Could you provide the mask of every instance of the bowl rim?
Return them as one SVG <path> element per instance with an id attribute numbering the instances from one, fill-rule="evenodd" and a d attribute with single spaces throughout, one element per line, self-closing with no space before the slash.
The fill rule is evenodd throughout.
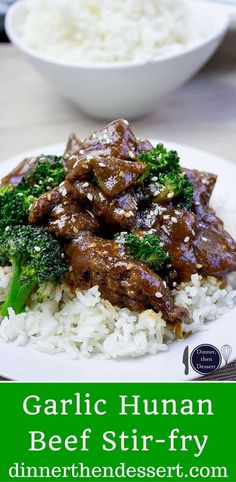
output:
<path id="1" fill-rule="evenodd" d="M 230 23 L 230 16 L 222 4 L 216 4 L 209 0 L 198 0 L 198 5 L 205 9 L 211 9 L 213 13 L 217 12 L 221 19 L 221 24 L 213 30 L 213 32 L 208 35 L 203 39 L 191 45 L 176 53 L 171 53 L 159 58 L 154 58 L 146 60 L 131 60 L 114 62 L 94 62 L 82 63 L 57 59 L 49 56 L 26 45 L 26 44 L 15 31 L 12 21 L 15 11 L 19 10 L 27 4 L 29 0 L 19 0 L 10 6 L 5 17 L 5 30 L 11 42 L 18 48 L 26 54 L 39 60 L 52 64 L 65 67 L 85 69 L 89 70 L 96 69 L 118 69 L 145 66 L 155 64 L 160 64 L 169 60 L 174 60 L 185 55 L 196 51 L 222 36 L 226 33 Z M 186 0 L 188 4 L 196 7 L 196 0 Z"/>

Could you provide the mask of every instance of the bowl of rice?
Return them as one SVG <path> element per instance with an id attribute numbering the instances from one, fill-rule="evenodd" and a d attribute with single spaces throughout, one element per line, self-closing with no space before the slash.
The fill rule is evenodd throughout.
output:
<path id="1" fill-rule="evenodd" d="M 219 45 L 228 26 L 228 18 L 222 6 L 203 1 L 185 0 L 149 0 L 145 2 L 141 0 L 103 0 L 99 3 L 94 0 L 20 0 L 9 9 L 6 18 L 6 30 L 10 39 L 26 56 L 31 63 L 56 89 L 73 102 L 83 111 L 92 116 L 105 119 L 123 116 L 130 118 L 142 116 L 155 109 L 162 98 L 172 92 L 186 82 L 206 63 Z"/>

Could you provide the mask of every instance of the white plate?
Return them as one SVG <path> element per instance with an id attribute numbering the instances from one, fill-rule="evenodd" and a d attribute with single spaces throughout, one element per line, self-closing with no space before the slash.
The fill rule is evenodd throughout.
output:
<path id="1" fill-rule="evenodd" d="M 146 356 L 136 359 L 107 360 L 101 355 L 96 355 L 89 359 L 81 357 L 76 360 L 72 360 L 65 354 L 49 355 L 35 351 L 32 346 L 20 347 L 13 344 L 0 341 L 0 372 L 4 377 L 25 381 L 78 381 L 82 382 L 99 381 L 122 381 L 126 382 L 169 381 L 191 380 L 197 376 L 191 369 L 188 378 L 184 374 L 184 367 L 182 363 L 183 350 L 187 344 L 190 350 L 202 343 L 208 343 L 214 345 L 220 349 L 223 344 L 229 344 L 233 347 L 232 360 L 236 358 L 236 325 L 235 320 L 236 308 L 219 319 L 208 324 L 207 330 L 191 336 L 187 340 L 170 344 L 168 351 L 152 356 Z M 180 154 L 183 166 L 212 171 L 220 176 L 215 191 L 216 195 L 227 199 L 231 196 L 235 196 L 236 165 L 212 155 L 186 146 L 178 145 L 165 141 L 167 147 L 176 149 Z M 42 148 L 19 155 L 0 165 L 0 177 L 6 174 L 21 160 L 25 157 L 42 154 L 53 153 L 62 154 L 65 145 L 61 144 Z"/>

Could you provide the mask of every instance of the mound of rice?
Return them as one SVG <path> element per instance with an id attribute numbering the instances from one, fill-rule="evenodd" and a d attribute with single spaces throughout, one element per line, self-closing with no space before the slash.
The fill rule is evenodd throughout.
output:
<path id="1" fill-rule="evenodd" d="M 167 344 L 176 338 L 165 326 L 161 313 L 156 313 L 152 310 L 146 310 L 140 314 L 132 312 L 128 309 L 120 309 L 111 305 L 107 300 L 102 300 L 97 286 L 83 292 L 78 290 L 73 297 L 65 284 L 55 287 L 49 283 L 32 296 L 30 304 L 25 313 L 17 315 L 10 309 L 9 318 L 4 318 L 0 326 L 0 336 L 6 341 L 22 345 L 33 343 L 36 349 L 53 354 L 65 351 L 70 357 L 75 358 L 81 353 L 86 356 L 96 353 L 101 352 L 107 357 L 135 357 L 147 354 L 154 354 L 167 349 Z M 233 308 L 236 295 L 236 273 L 228 276 L 228 286 L 224 289 L 219 289 L 219 281 L 212 277 L 205 279 L 196 274 L 192 276 L 192 282 L 183 284 L 173 292 L 177 304 L 188 307 L 190 317 L 184 328 L 185 332 L 203 330 L 205 321 L 215 319 Z M 1 301 L 5 298 L 11 275 L 11 268 L 0 268 L 0 293 Z"/>
<path id="2" fill-rule="evenodd" d="M 98 2 L 93 0 L 35 0 L 29 0 L 26 18 L 21 27 L 21 35 L 24 42 L 30 47 L 37 51 L 45 54 L 51 58 L 60 59 L 66 62 L 81 63 L 131 61 L 135 60 L 142 61 L 161 57 L 178 52 L 206 37 L 211 29 L 211 19 L 204 17 L 187 5 L 184 0 L 102 0 Z"/>
<path id="3" fill-rule="evenodd" d="M 48 283 L 33 294 L 25 313 L 17 315 L 10 309 L 9 318 L 4 318 L 0 324 L 0 337 L 7 342 L 13 342 L 19 345 L 33 344 L 37 350 L 53 354 L 60 352 L 66 352 L 71 358 L 77 358 L 79 354 L 90 356 L 95 353 L 103 353 L 107 358 L 128 357 L 135 357 L 147 354 L 154 355 L 161 351 L 168 350 L 167 344 L 175 340 L 175 336 L 166 326 L 161 313 L 157 313 L 152 310 L 147 310 L 141 313 L 132 312 L 126 308 L 122 309 L 112 306 L 109 301 L 102 299 L 97 286 L 82 292 L 77 290 L 76 294 L 72 295 L 67 285 L 54 286 Z M 184 331 L 188 333 L 207 329 L 206 322 L 215 320 L 230 310 L 235 306 L 236 292 L 236 272 L 228 275 L 226 287 L 222 288 L 220 281 L 213 277 L 203 278 L 197 274 L 192 275 L 191 282 L 182 284 L 173 291 L 176 305 L 188 307 L 189 319 L 183 325 Z M 222 202 L 218 199 L 214 204 L 214 208 L 218 207 L 217 211 L 225 223 L 226 227 L 232 236 L 236 237 L 236 225 L 231 222 L 235 217 L 235 201 Z M 5 299 L 11 278 L 11 267 L 0 268 L 0 302 Z"/>

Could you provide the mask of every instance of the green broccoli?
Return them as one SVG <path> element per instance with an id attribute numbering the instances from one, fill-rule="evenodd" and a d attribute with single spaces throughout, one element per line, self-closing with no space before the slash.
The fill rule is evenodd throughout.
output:
<path id="1" fill-rule="evenodd" d="M 42 228 L 37 228 L 30 226 L 16 226 L 14 227 L 8 227 L 0 234 L 0 261 L 1 265 L 11 264 L 13 268 L 13 275 L 8 295 L 0 310 L 1 317 L 8 316 L 8 309 L 12 308 L 16 314 L 22 313 L 33 290 L 41 283 L 49 282 L 58 283 L 62 280 L 68 270 L 66 259 L 58 240 L 48 233 Z"/>
<path id="2" fill-rule="evenodd" d="M 192 206 L 193 202 L 193 188 L 191 183 L 184 172 L 177 174 L 173 173 L 165 174 L 160 174 L 158 181 L 158 187 L 155 194 L 154 192 L 155 201 L 161 203 L 174 200 L 178 203 L 179 206 L 190 210 Z"/>
<path id="3" fill-rule="evenodd" d="M 157 272 L 161 270 L 169 259 L 169 254 L 165 250 L 161 241 L 159 237 L 153 234 L 149 234 L 149 233 L 142 235 L 132 233 L 122 232 L 116 235 L 115 239 L 118 243 L 123 244 L 127 253 L 133 258 L 141 261 L 145 263 L 152 269 Z"/>
<path id="4" fill-rule="evenodd" d="M 149 151 L 141 153 L 139 157 L 139 161 L 143 162 L 148 168 L 146 173 L 141 176 L 140 181 L 141 184 L 145 183 L 145 185 L 155 182 L 156 189 L 154 190 L 154 196 L 157 202 L 166 202 L 175 200 L 179 206 L 187 209 L 191 209 L 193 201 L 193 187 L 191 182 L 180 165 L 180 159 L 177 152 L 173 150 L 168 151 L 162 144 L 158 144 L 156 147 Z M 159 193 L 155 196 L 155 192 Z"/>
<path id="5" fill-rule="evenodd" d="M 59 185 L 65 179 L 66 171 L 64 165 L 63 158 L 54 156 L 45 156 L 41 155 L 37 160 L 33 166 L 28 171 L 16 187 L 10 186 L 0 186 L 0 228 L 3 229 L 7 226 L 21 225 L 28 224 L 28 218 L 30 207 L 34 203 L 35 199 L 45 192 Z"/>
<path id="6" fill-rule="evenodd" d="M 51 155 L 45 156 L 41 155 L 27 172 L 17 187 L 18 192 L 27 192 L 33 196 L 38 197 L 42 194 L 58 186 L 62 182 L 64 181 L 66 174 L 66 169 L 64 163 L 64 158 Z"/>
<path id="7" fill-rule="evenodd" d="M 9 186 L 0 186 L 0 228 L 3 229 L 8 226 L 12 226 L 16 225 L 25 224 L 28 222 L 28 216 L 29 210 L 31 206 L 35 199 L 31 194 L 22 192 L 18 192 L 16 188 Z"/>

